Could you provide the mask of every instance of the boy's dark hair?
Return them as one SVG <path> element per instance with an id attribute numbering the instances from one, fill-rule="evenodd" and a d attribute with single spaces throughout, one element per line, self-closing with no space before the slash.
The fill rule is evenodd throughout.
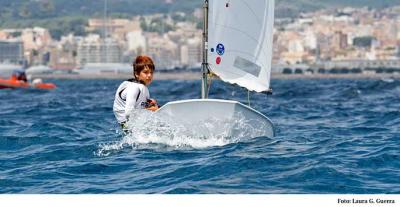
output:
<path id="1" fill-rule="evenodd" d="M 136 80 L 136 74 L 138 74 L 144 69 L 147 67 L 152 71 L 156 70 L 155 69 L 155 67 L 153 61 L 150 57 L 144 55 L 140 55 L 139 57 L 138 55 L 133 63 L 133 74 Z"/>

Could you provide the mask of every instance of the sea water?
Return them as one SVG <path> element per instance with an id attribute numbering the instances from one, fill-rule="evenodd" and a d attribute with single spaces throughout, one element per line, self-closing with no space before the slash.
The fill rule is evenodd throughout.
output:
<path id="1" fill-rule="evenodd" d="M 237 100 L 256 109 L 270 118 L 276 126 L 276 138 L 243 136 L 239 139 L 222 137 L 207 137 L 200 139 L 182 136 L 179 127 L 157 125 L 156 119 L 150 112 L 137 115 L 137 121 L 130 126 L 136 128 L 136 133 L 124 136 L 115 120 L 112 110 L 114 94 L 121 80 L 51 80 L 59 87 L 52 91 L 28 90 L 0 90 L 0 193 L 235 193 L 400 193 L 400 81 L 389 79 L 356 80 L 348 79 L 299 79 L 295 80 L 272 80 L 273 95 L 258 94 L 218 81 L 212 82 L 210 98 Z M 201 81 L 155 81 L 150 87 L 151 94 L 161 105 L 170 101 L 199 98 Z"/>

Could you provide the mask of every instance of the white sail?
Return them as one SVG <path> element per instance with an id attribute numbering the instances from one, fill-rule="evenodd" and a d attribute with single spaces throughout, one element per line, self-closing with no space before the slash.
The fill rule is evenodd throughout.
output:
<path id="1" fill-rule="evenodd" d="M 224 81 L 234 84 L 237 84 L 250 90 L 258 92 L 266 91 L 270 89 L 270 81 L 273 35 L 274 11 L 274 0 L 209 0 L 209 11 L 208 50 L 207 55 L 210 69 Z"/>

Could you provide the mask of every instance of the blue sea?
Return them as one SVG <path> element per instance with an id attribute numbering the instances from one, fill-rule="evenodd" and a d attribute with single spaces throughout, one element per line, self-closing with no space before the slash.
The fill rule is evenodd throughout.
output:
<path id="1" fill-rule="evenodd" d="M 238 193 L 287 194 L 336 193 L 343 194 L 354 193 L 359 194 L 400 193 L 400 80 L 386 79 L 357 80 L 347 79 L 294 79 L 294 80 L 272 80 L 273 95 L 250 93 L 250 105 L 270 118 L 276 126 L 276 137 L 246 137 L 229 142 L 223 142 L 214 137 L 198 140 L 173 134 L 167 139 L 148 137 L 124 136 L 115 120 L 112 110 L 114 94 L 122 80 L 47 80 L 54 83 L 59 87 L 52 91 L 28 90 L 0 90 L 0 193 L 57 193 L 75 194 L 92 193 L 118 193 L 141 194 L 155 193 L 182 194 Z M 161 105 L 170 101 L 199 98 L 200 92 L 200 81 L 186 81 L 156 80 L 150 87 L 150 93 Z M 238 100 L 247 105 L 248 92 L 242 88 L 215 81 L 211 85 L 210 98 Z"/>

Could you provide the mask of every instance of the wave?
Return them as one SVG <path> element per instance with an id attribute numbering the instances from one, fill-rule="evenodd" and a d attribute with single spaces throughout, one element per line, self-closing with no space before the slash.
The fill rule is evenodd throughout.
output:
<path id="1" fill-rule="evenodd" d="M 213 147 L 219 147 L 257 137 L 259 134 L 263 134 L 264 127 L 251 125 L 249 121 L 244 119 L 244 116 L 238 115 L 227 120 L 221 120 L 214 117 L 201 123 L 181 123 L 174 118 L 165 114 L 155 113 L 145 110 L 138 110 L 131 114 L 132 119 L 126 124 L 127 131 L 120 142 L 102 145 L 98 155 L 105 155 L 111 151 L 117 151 L 127 147 L 140 148 L 144 147 L 153 148 L 157 146 L 161 148 L 186 149 L 201 149 Z"/>

